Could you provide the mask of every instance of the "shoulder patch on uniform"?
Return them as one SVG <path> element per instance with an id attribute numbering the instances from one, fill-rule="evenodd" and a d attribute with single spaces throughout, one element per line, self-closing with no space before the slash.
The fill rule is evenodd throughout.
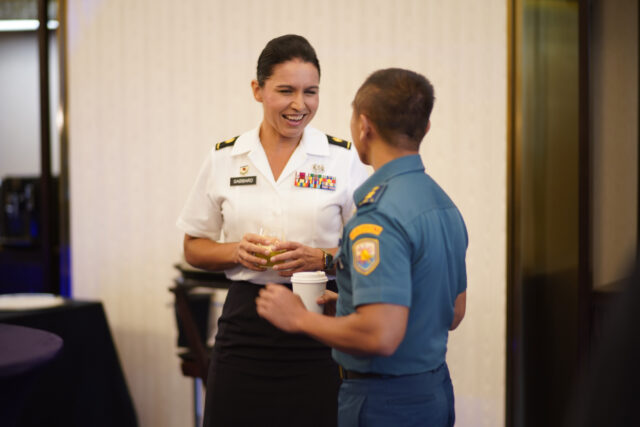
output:
<path id="1" fill-rule="evenodd" d="M 350 141 L 343 140 L 339 138 L 328 135 L 326 135 L 328 140 L 329 144 L 340 146 L 349 150 L 350 149 L 352 145 Z"/>
<path id="2" fill-rule="evenodd" d="M 363 275 L 367 275 L 374 271 L 380 262 L 379 243 L 378 239 L 370 238 L 363 238 L 355 242 L 352 248 L 353 260 L 353 265 L 356 271 Z"/>
<path id="3" fill-rule="evenodd" d="M 235 143 L 238 137 L 237 135 L 236 137 L 234 137 L 218 143 L 215 146 L 215 150 L 219 150 L 226 147 L 233 146 Z"/>
<path id="4" fill-rule="evenodd" d="M 372 204 L 377 202 L 386 188 L 386 184 L 382 184 L 372 188 L 358 204 L 357 207 L 361 207 L 368 204 Z"/>
<path id="5" fill-rule="evenodd" d="M 350 239 L 353 240 L 357 237 L 363 234 L 371 234 L 379 236 L 383 230 L 382 226 L 374 224 L 360 224 L 352 229 L 349 235 Z"/>

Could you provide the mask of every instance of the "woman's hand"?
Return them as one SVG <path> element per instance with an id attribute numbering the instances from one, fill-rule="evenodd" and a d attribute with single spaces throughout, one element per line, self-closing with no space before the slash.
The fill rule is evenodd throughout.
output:
<path id="1" fill-rule="evenodd" d="M 297 242 L 288 241 L 276 243 L 274 247 L 274 251 L 285 250 L 285 252 L 272 257 L 271 261 L 278 264 L 274 265 L 273 269 L 279 272 L 280 276 L 288 277 L 293 275 L 293 273 L 301 271 L 312 271 L 323 270 L 324 267 L 322 250 L 303 245 Z"/>
<path id="2" fill-rule="evenodd" d="M 336 316 L 336 305 L 338 298 L 338 294 L 334 292 L 329 290 L 325 290 L 323 295 L 318 298 L 316 302 L 319 304 L 324 306 L 323 314 L 330 316 Z"/>
<path id="3" fill-rule="evenodd" d="M 247 233 L 242 238 L 237 247 L 235 257 L 236 262 L 251 270 L 258 271 L 264 271 L 267 260 L 254 255 L 256 254 L 262 254 L 268 257 L 273 249 L 275 243 L 275 239 L 270 237 L 261 236 L 257 234 Z"/>

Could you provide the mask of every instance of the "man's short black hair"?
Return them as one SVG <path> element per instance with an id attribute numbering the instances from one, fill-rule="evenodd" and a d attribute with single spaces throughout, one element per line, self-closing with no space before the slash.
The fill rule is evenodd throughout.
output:
<path id="1" fill-rule="evenodd" d="M 396 68 L 390 68 L 377 71 L 370 75 L 358 90 L 352 104 L 356 114 L 364 114 L 373 123 L 381 137 L 388 142 L 408 140 L 410 146 L 405 148 L 417 149 L 426 132 L 434 102 L 434 90 L 432 84 L 421 74 L 408 70 Z"/>

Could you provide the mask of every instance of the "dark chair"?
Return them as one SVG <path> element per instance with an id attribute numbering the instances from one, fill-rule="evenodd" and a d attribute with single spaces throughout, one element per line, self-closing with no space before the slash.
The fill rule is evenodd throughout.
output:
<path id="1" fill-rule="evenodd" d="M 190 377 L 202 379 L 203 384 L 206 384 L 208 368 L 210 348 L 206 346 L 206 340 L 203 339 L 203 334 L 206 330 L 206 325 L 199 321 L 200 327 L 196 322 L 189 293 L 189 287 L 176 283 L 176 285 L 169 290 L 175 294 L 176 315 L 180 335 L 186 337 L 187 346 L 181 348 L 178 354 L 181 360 L 181 368 L 183 375 Z"/>
<path id="2" fill-rule="evenodd" d="M 194 379 L 194 405 L 195 423 L 197 427 L 201 425 L 202 389 L 206 385 L 211 347 L 207 347 L 207 320 L 209 316 L 210 294 L 197 293 L 203 289 L 228 289 L 229 282 L 222 272 L 212 272 L 195 269 L 183 262 L 174 266 L 182 274 L 174 280 L 174 286 L 169 289 L 175 296 L 176 317 L 178 329 L 178 341 L 180 364 L 183 375 Z"/>

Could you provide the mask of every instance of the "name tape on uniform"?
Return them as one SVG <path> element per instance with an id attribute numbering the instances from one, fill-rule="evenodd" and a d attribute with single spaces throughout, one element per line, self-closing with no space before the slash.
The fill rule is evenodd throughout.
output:
<path id="1" fill-rule="evenodd" d="M 232 186 L 251 185 L 255 185 L 257 182 L 257 177 L 255 176 L 250 176 L 246 177 L 231 177 L 230 180 L 230 185 Z"/>

